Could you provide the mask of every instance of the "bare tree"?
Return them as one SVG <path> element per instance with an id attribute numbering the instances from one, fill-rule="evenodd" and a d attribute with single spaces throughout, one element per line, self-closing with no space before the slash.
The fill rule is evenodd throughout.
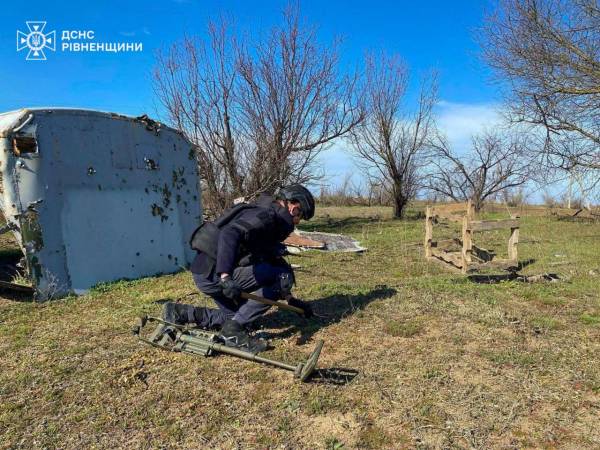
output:
<path id="1" fill-rule="evenodd" d="M 510 93 L 511 118 L 515 121 L 530 123 L 545 130 L 544 144 L 540 146 L 547 161 L 553 166 L 568 170 L 577 166 L 600 169 L 600 8 L 597 0 L 500 0 L 498 9 L 488 17 L 482 35 L 484 56 L 497 71 L 501 82 L 507 80 Z"/>
<path id="2" fill-rule="evenodd" d="M 231 204 L 232 199 L 243 194 L 244 177 L 239 169 L 241 164 L 236 137 L 239 133 L 239 124 L 235 117 L 237 112 L 235 98 L 239 84 L 238 75 L 235 68 L 234 39 L 228 35 L 226 21 L 208 24 L 208 42 L 186 36 L 182 42 L 171 46 L 167 53 L 159 52 L 154 73 L 154 81 L 155 93 L 167 112 L 168 121 L 185 134 L 195 147 L 195 152 L 203 184 L 205 208 L 212 211 L 220 211 Z"/>
<path id="3" fill-rule="evenodd" d="M 431 172 L 428 177 L 428 189 L 455 201 L 463 201 L 471 199 L 476 210 L 480 210 L 486 200 L 523 185 L 534 176 L 535 170 L 532 165 L 532 161 L 529 155 L 529 144 L 527 138 L 524 134 L 503 134 L 499 132 L 484 131 L 480 134 L 473 136 L 471 152 L 464 155 L 459 155 L 453 151 L 445 138 L 441 136 L 431 143 L 435 153 L 431 160 Z"/>
<path id="4" fill-rule="evenodd" d="M 379 205 L 384 205 L 386 198 L 387 193 L 385 191 L 384 187 L 381 182 L 379 177 L 375 176 L 376 177 L 372 176 L 368 173 L 366 173 L 366 181 L 368 202 L 368 206 Z"/>
<path id="5" fill-rule="evenodd" d="M 174 45 L 166 56 L 159 53 L 154 79 L 158 98 L 167 111 L 169 120 L 196 145 L 198 162 L 207 193 L 208 206 L 217 212 L 230 205 L 232 199 L 240 195 L 253 196 L 261 192 L 269 192 L 286 182 L 306 182 L 319 176 L 313 165 L 316 156 L 334 140 L 347 133 L 364 118 L 360 105 L 355 99 L 355 77 L 340 75 L 337 46 L 319 46 L 314 29 L 300 25 L 299 9 L 291 7 L 284 12 L 282 25 L 274 28 L 266 39 L 244 40 L 244 45 L 229 32 L 226 23 L 209 24 L 209 41 L 187 38 L 182 43 Z"/>
<path id="6" fill-rule="evenodd" d="M 249 50 L 245 48 L 239 50 L 239 72 L 244 84 L 239 96 L 246 136 L 254 145 L 254 163 L 249 187 L 254 190 L 269 189 L 285 180 L 305 182 L 314 178 L 314 173 L 308 170 L 317 155 L 327 144 L 349 132 L 364 117 L 354 97 L 355 77 L 339 77 L 337 44 L 326 47 L 318 46 L 315 29 L 300 26 L 298 9 L 290 7 L 285 11 L 283 27 L 275 27 L 268 39 L 257 43 Z"/>
<path id="7" fill-rule="evenodd" d="M 352 146 L 361 163 L 372 177 L 378 178 L 379 184 L 387 189 L 393 199 L 394 217 L 399 218 L 403 217 L 408 202 L 415 197 L 419 183 L 419 172 L 423 165 L 427 144 L 435 127 L 432 110 L 436 100 L 437 86 L 435 77 L 422 81 L 416 112 L 412 113 L 407 111 L 404 104 L 409 72 L 398 57 L 380 54 L 367 56 L 364 95 L 363 99 L 367 113 L 366 119 L 352 130 L 351 135 Z"/>

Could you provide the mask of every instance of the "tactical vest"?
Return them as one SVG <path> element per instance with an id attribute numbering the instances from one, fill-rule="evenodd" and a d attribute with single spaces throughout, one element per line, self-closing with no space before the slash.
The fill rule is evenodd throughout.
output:
<path id="1" fill-rule="evenodd" d="M 227 225 L 240 213 L 244 210 L 258 207 L 255 205 L 244 203 L 240 203 L 230 208 L 221 216 L 213 222 L 205 222 L 198 227 L 193 233 L 190 240 L 190 245 L 192 249 L 203 253 L 214 260 L 217 258 L 217 249 L 220 229 Z"/>

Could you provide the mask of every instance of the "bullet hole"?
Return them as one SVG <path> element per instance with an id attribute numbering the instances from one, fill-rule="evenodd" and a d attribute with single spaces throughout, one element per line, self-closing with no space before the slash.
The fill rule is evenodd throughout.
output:
<path id="1" fill-rule="evenodd" d="M 159 206 L 155 203 L 154 202 L 151 206 L 151 211 L 153 216 L 163 216 L 164 210 L 161 206 Z"/>
<path id="2" fill-rule="evenodd" d="M 146 170 L 158 170 L 158 164 L 152 159 L 145 157 L 144 156 L 144 161 Z"/>

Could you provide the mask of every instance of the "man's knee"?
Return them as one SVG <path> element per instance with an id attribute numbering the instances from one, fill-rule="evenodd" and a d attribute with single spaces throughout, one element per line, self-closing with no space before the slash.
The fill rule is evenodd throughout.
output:
<path id="1" fill-rule="evenodd" d="M 276 284 L 280 279 L 282 274 L 289 275 L 293 280 L 293 271 L 290 266 L 284 265 L 276 265 L 265 263 L 261 263 L 263 264 L 258 264 L 253 267 L 253 271 L 255 279 L 260 286 L 272 286 Z"/>
<path id="2" fill-rule="evenodd" d="M 196 273 L 192 273 L 193 280 L 197 288 L 203 293 L 210 296 L 220 295 L 222 291 L 220 286 L 218 282 L 210 278 Z"/>

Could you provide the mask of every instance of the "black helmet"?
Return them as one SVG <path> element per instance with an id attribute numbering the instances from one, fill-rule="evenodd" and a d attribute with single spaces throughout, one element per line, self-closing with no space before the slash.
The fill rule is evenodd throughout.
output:
<path id="1" fill-rule="evenodd" d="M 315 209 L 315 204 L 314 199 L 310 191 L 300 184 L 294 184 L 280 188 L 276 193 L 277 198 L 289 201 L 295 201 L 299 202 L 302 210 L 302 215 L 305 220 L 308 220 L 313 217 Z"/>

